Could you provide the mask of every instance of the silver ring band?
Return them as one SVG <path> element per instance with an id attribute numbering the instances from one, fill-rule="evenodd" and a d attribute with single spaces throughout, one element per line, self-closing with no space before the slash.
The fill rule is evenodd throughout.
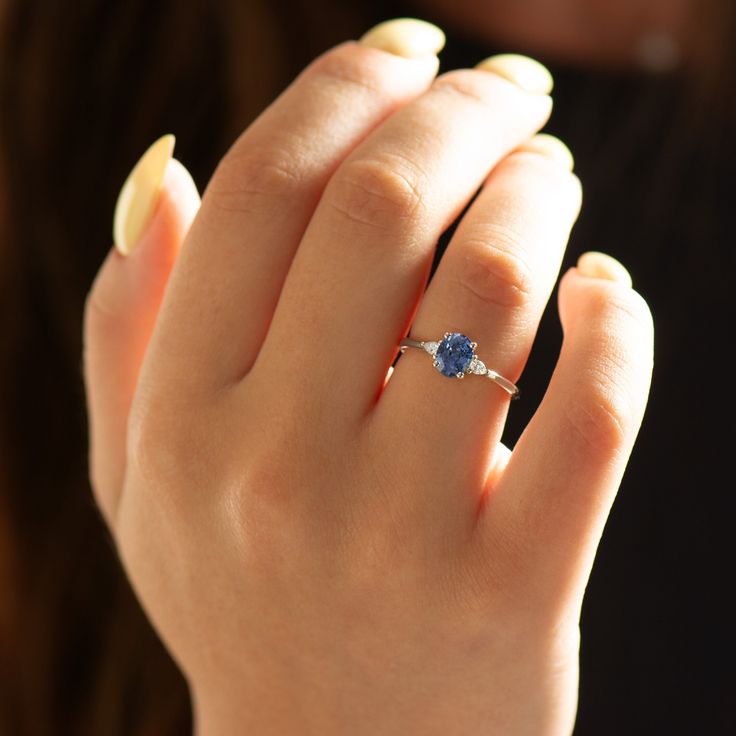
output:
<path id="1" fill-rule="evenodd" d="M 477 344 L 461 333 L 451 333 L 447 332 L 441 341 L 421 341 L 408 338 L 403 339 L 400 344 L 400 350 L 402 354 L 409 347 L 422 349 L 433 357 L 433 366 L 443 375 L 452 378 L 463 378 L 466 373 L 484 376 L 491 380 L 509 394 L 513 400 L 520 396 L 520 390 L 513 382 L 487 367 L 475 354 Z"/>

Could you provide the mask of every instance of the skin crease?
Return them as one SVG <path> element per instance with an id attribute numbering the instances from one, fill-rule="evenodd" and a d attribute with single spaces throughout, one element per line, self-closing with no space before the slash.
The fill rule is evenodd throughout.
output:
<path id="1" fill-rule="evenodd" d="M 643 36 L 655 33 L 671 37 L 686 52 L 692 42 L 690 14 L 693 9 L 692 0 L 623 0 L 615 2 L 608 0 L 417 0 L 417 9 L 430 11 L 438 18 L 481 39 L 509 44 L 513 48 L 523 47 L 534 53 L 572 62 L 620 67 L 638 64 L 637 49 Z"/>
<path id="2" fill-rule="evenodd" d="M 190 230 L 185 227 L 193 213 L 177 193 L 176 173 L 168 170 L 161 202 L 137 249 L 126 259 L 112 252 L 92 288 L 85 315 L 85 373 L 91 424 L 92 486 L 132 583 L 154 625 L 190 683 L 198 734 L 555 734 L 570 733 L 576 712 L 579 609 L 596 548 L 644 412 L 652 363 L 652 325 L 647 305 L 627 284 L 570 270 L 559 285 L 559 309 L 565 335 L 561 358 L 543 403 L 512 453 L 499 445 L 509 397 L 476 375 L 454 382 L 433 371 L 429 356 L 410 350 L 383 383 L 406 327 L 424 339 L 441 334 L 449 314 L 478 344 L 490 366 L 514 380 L 519 377 L 581 202 L 580 183 L 562 162 L 524 143 L 546 123 L 551 101 L 487 71 L 455 70 L 433 83 L 436 61 L 405 59 L 349 42 L 323 55 L 245 132 L 214 174 Z M 461 223 L 429 288 L 423 293 L 436 239 L 482 183 L 483 190 Z M 451 431 L 437 416 L 463 416 L 474 432 Z M 346 345 L 358 324 L 361 340 L 335 358 L 335 346 Z"/>

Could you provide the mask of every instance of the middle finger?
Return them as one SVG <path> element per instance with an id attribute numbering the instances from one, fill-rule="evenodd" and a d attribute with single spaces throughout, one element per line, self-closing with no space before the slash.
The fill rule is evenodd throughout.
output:
<path id="1" fill-rule="evenodd" d="M 303 409 L 329 413 L 332 418 L 358 419 L 370 412 L 414 312 L 429 273 L 434 248 L 441 233 L 461 211 L 497 162 L 546 123 L 551 109 L 549 72 L 531 59 L 526 66 L 516 60 L 515 83 L 495 72 L 493 60 L 474 70 L 457 70 L 438 77 L 430 90 L 391 116 L 343 162 L 331 179 L 308 226 L 288 274 L 263 347 L 246 382 L 259 396 L 271 385 L 279 385 L 281 402 L 291 396 Z"/>

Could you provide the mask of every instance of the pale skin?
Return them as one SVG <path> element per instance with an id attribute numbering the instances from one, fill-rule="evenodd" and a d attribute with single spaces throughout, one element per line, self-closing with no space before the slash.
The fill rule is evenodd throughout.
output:
<path id="1" fill-rule="evenodd" d="M 525 90 L 492 70 L 464 69 L 437 76 L 434 56 L 410 59 L 350 41 L 322 55 L 244 132 L 212 176 L 199 209 L 181 169 L 169 165 L 152 219 L 130 256 L 111 251 L 89 295 L 85 326 L 85 367 L 91 423 L 91 472 L 94 491 L 132 584 L 157 631 L 189 681 L 199 734 L 569 734 L 576 714 L 580 606 L 596 548 L 644 412 L 652 363 L 652 322 L 646 303 L 630 286 L 623 271 L 594 255 L 562 276 L 557 299 L 565 336 L 558 365 L 543 402 L 512 453 L 499 442 L 510 398 L 494 384 L 475 375 L 453 381 L 435 371 L 427 354 L 409 350 L 386 380 L 402 336 L 436 340 L 448 329 L 471 335 L 488 366 L 518 381 L 581 203 L 581 185 L 557 147 L 533 137 L 551 112 L 549 95 Z M 436 239 L 482 184 L 482 193 L 466 213 L 429 288 L 425 287 Z"/>

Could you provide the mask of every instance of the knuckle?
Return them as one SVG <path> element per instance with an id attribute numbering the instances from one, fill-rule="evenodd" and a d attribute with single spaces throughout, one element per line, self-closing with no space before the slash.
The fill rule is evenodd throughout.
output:
<path id="1" fill-rule="evenodd" d="M 475 299 L 479 299 L 483 304 L 515 309 L 519 309 L 528 305 L 533 296 L 533 274 L 530 266 L 521 255 L 524 251 L 519 234 L 510 228 L 494 224 L 475 231 L 462 245 L 462 256 L 459 263 L 457 279 L 461 287 Z"/>
<path id="2" fill-rule="evenodd" d="M 489 105 L 493 96 L 504 93 L 505 84 L 498 78 L 485 72 L 479 72 L 474 70 L 461 69 L 448 72 L 436 78 L 431 90 L 440 94 L 449 95 L 453 98 L 476 105 L 480 104 L 484 106 Z"/>
<path id="3" fill-rule="evenodd" d="M 572 428 L 591 447 L 614 455 L 627 451 L 632 444 L 642 418 L 647 396 L 652 365 L 653 327 L 650 311 L 644 299 L 631 289 L 622 289 L 615 283 L 602 281 L 590 296 L 591 302 L 585 316 L 590 342 L 586 348 L 585 367 L 580 370 L 577 390 L 573 400 L 566 405 L 567 417 Z"/>
<path id="4" fill-rule="evenodd" d="M 153 411 L 148 411 L 144 413 L 134 412 L 129 423 L 126 444 L 128 465 L 133 470 L 144 480 L 157 482 L 164 473 L 161 472 L 165 457 L 170 463 L 170 458 L 174 453 L 175 437 L 164 418 L 164 414 Z"/>
<path id="5" fill-rule="evenodd" d="M 634 424 L 633 417 L 634 413 L 631 401 L 624 390 L 612 381 L 608 371 L 600 369 L 588 369 L 582 377 L 582 386 L 575 397 L 565 405 L 566 417 L 571 428 L 584 444 L 595 451 L 614 456 L 622 452 L 630 442 Z"/>
<path id="6" fill-rule="evenodd" d="M 617 288 L 615 284 L 602 280 L 595 285 L 599 287 L 591 295 L 591 307 L 595 320 L 602 324 L 619 324 L 625 329 L 635 328 L 650 329 L 652 322 L 651 312 L 646 302 L 641 296 L 631 289 L 622 290 Z"/>
<path id="7" fill-rule="evenodd" d="M 161 396 L 138 396 L 131 411 L 126 440 L 126 471 L 137 479 L 136 486 L 143 489 L 149 489 L 158 504 L 162 502 L 167 506 L 176 505 L 183 488 L 213 486 L 217 480 L 207 444 L 202 441 L 198 430 L 199 422 L 189 421 L 191 414 L 185 407 L 177 405 Z"/>
<path id="8" fill-rule="evenodd" d="M 289 201 L 302 187 L 303 174 L 298 167 L 299 156 L 277 147 L 248 148 L 240 151 L 237 147 L 229 152 L 219 164 L 208 189 L 208 196 L 219 210 L 246 214 L 261 211 L 282 210 L 285 201 Z"/>
<path id="9" fill-rule="evenodd" d="M 334 182 L 329 202 L 336 211 L 349 220 L 378 230 L 387 230 L 417 221 L 421 216 L 425 206 L 423 175 L 415 165 L 400 157 L 394 156 L 386 156 L 379 158 L 355 159 L 346 163 Z"/>
<path id="10" fill-rule="evenodd" d="M 375 94 L 384 94 L 384 86 L 380 83 L 381 73 L 385 69 L 385 65 L 379 65 L 375 55 L 367 53 L 367 48 L 355 43 L 347 43 L 339 46 L 318 57 L 304 71 L 304 78 L 311 82 L 313 80 L 318 84 L 335 84 L 341 87 L 346 85 Z"/>
<path id="11" fill-rule="evenodd" d="M 534 202 L 535 209 L 541 210 L 547 217 L 554 214 L 573 220 L 579 212 L 582 203 L 583 191 L 581 182 L 577 174 L 565 168 L 548 156 L 536 152 L 520 149 L 511 153 L 500 165 L 513 172 L 519 178 L 523 177 L 523 194 L 525 201 Z"/>
<path id="12" fill-rule="evenodd" d="M 601 282 L 600 287 L 593 296 L 592 313 L 592 323 L 598 325 L 598 336 L 601 354 L 606 355 L 611 363 L 611 368 L 620 378 L 630 377 L 644 369 L 650 370 L 653 359 L 654 327 L 652 315 L 647 302 L 636 292 L 631 289 L 622 289 L 616 284 Z"/>

